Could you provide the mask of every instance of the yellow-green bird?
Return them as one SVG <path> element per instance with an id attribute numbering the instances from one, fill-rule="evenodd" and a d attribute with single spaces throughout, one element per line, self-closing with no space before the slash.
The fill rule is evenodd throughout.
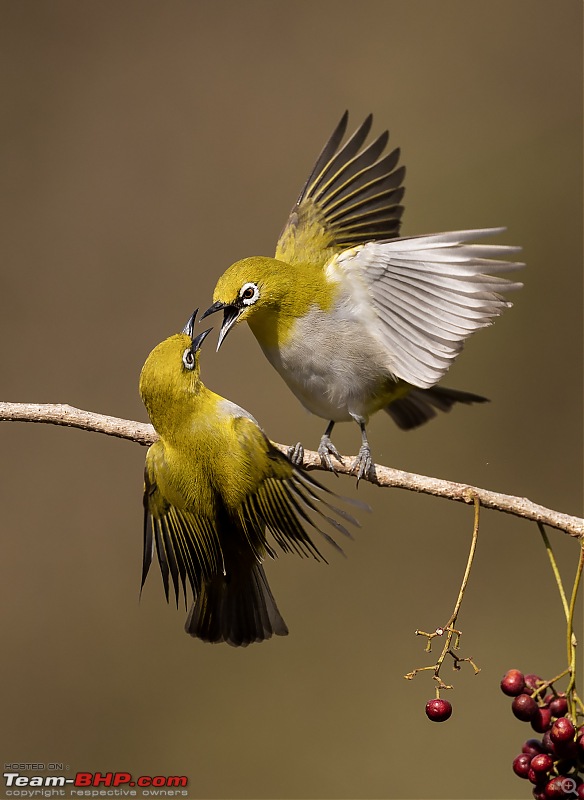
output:
<path id="1" fill-rule="evenodd" d="M 333 470 L 331 455 L 340 457 L 329 436 L 336 422 L 354 420 L 361 426 L 362 442 L 355 465 L 358 479 L 368 472 L 372 462 L 365 426 L 371 414 L 383 408 L 403 430 L 413 428 L 435 416 L 436 410 L 447 411 L 456 403 L 484 402 L 485 397 L 437 386 L 471 333 L 488 325 L 510 305 L 500 293 L 522 287 L 497 275 L 523 266 L 502 259 L 521 248 L 470 243 L 476 238 L 501 232 L 503 228 L 466 230 L 399 239 L 405 167 L 398 167 L 399 150 L 382 155 L 388 140 L 387 130 L 365 147 L 372 121 L 371 114 L 342 146 L 348 119 L 346 112 L 318 159 L 278 240 L 275 257 L 252 257 L 236 262 L 219 278 L 214 293 L 214 303 L 203 315 L 223 310 L 224 314 L 217 350 L 235 324 L 246 320 L 266 356 L 307 410 L 329 421 L 318 449 L 322 461 Z"/>
<path id="2" fill-rule="evenodd" d="M 167 600 L 171 580 L 177 603 L 182 589 L 186 603 L 188 581 L 194 600 L 186 622 L 186 632 L 202 640 L 241 646 L 289 633 L 270 590 L 262 564 L 266 556 L 276 555 L 265 535 L 268 531 L 281 549 L 324 560 L 305 529 L 307 524 L 340 550 L 332 538 L 318 527 L 318 521 L 330 524 L 336 530 L 349 535 L 339 519 L 358 525 L 354 517 L 328 503 L 325 488 L 294 466 L 267 438 L 253 417 L 237 405 L 207 389 L 200 379 L 199 350 L 210 329 L 193 337 L 195 312 L 182 332 L 163 341 L 149 354 L 140 375 L 140 393 L 151 421 L 160 438 L 149 449 L 146 457 L 144 503 L 145 512 L 142 587 L 145 581 L 156 549 Z"/>

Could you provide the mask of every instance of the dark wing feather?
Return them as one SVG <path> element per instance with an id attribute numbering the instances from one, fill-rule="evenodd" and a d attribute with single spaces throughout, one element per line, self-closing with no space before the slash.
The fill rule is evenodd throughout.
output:
<path id="1" fill-rule="evenodd" d="M 154 545 L 153 541 L 152 518 L 147 506 L 146 497 L 146 490 L 144 496 L 144 515 L 143 538 L 143 556 L 141 582 L 141 592 L 145 583 L 152 561 Z"/>
<path id="2" fill-rule="evenodd" d="M 387 130 L 367 146 L 363 147 L 372 126 L 372 114 L 368 117 L 342 147 L 341 142 L 346 131 L 348 116 L 346 111 L 320 155 L 298 199 L 280 236 L 276 250 L 276 258 L 289 263 L 310 263 L 324 266 L 333 255 L 349 247 L 369 241 L 394 239 L 399 236 L 403 208 L 400 204 L 405 190 L 401 184 L 405 174 L 405 167 L 396 167 L 399 160 L 398 148 L 383 157 L 389 136 Z"/>
<path id="3" fill-rule="evenodd" d="M 265 547 L 265 528 L 269 531 L 280 548 L 286 552 L 295 552 L 300 555 L 312 557 L 327 562 L 312 540 L 306 528 L 316 532 L 338 551 L 342 550 L 333 538 L 322 527 L 324 522 L 334 530 L 346 536 L 351 536 L 343 522 L 359 527 L 358 521 L 346 511 L 328 502 L 325 495 L 357 505 L 362 510 L 370 510 L 366 504 L 339 497 L 303 471 L 292 466 L 285 457 L 267 440 L 270 458 L 280 466 L 285 465 L 281 475 L 268 477 L 261 482 L 256 491 L 247 498 L 240 511 L 242 523 L 248 530 L 248 537 L 251 541 L 255 535 L 261 538 L 253 547 L 257 548 L 261 543 Z"/>
<path id="4" fill-rule="evenodd" d="M 187 580 L 195 597 L 200 590 L 203 582 L 224 571 L 223 559 L 221 545 L 214 524 L 209 520 L 169 504 L 163 497 L 157 486 L 153 469 L 149 469 L 149 461 L 147 458 L 145 476 L 144 505 L 145 509 L 144 530 L 144 548 L 141 587 L 146 580 L 155 549 L 161 574 L 166 598 L 169 599 L 171 581 L 177 604 L 181 588 L 186 599 L 186 586 Z"/>

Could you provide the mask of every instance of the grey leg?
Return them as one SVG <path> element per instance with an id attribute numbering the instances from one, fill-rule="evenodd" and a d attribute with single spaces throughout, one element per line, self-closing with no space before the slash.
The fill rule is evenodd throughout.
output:
<path id="1" fill-rule="evenodd" d="M 370 472 L 372 461 L 370 448 L 367 437 L 365 424 L 364 420 L 357 420 L 360 427 L 362 438 L 362 443 L 358 454 L 353 465 L 353 469 L 357 471 L 357 482 Z"/>
<path id="2" fill-rule="evenodd" d="M 331 433 L 335 424 L 334 421 L 330 421 L 322 437 L 317 451 L 323 464 L 331 471 L 336 472 L 330 455 L 334 456 L 338 461 L 342 462 L 342 458 L 333 444 L 330 438 Z"/>
<path id="3" fill-rule="evenodd" d="M 299 441 L 297 444 L 288 448 L 287 455 L 288 459 L 297 467 L 302 467 L 304 458 L 304 449 L 302 444 Z"/>

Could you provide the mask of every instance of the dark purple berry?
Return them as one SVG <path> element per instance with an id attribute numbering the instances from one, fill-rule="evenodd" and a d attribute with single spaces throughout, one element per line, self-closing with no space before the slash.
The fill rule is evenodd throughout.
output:
<path id="1" fill-rule="evenodd" d="M 550 703 L 550 709 L 553 716 L 557 717 L 561 717 L 565 715 L 568 710 L 568 704 L 567 699 L 563 696 L 558 696 L 553 699 Z"/>
<path id="2" fill-rule="evenodd" d="M 452 711 L 452 706 L 449 701 L 438 698 L 428 701 L 425 708 L 426 714 L 431 721 L 442 722 L 450 718 Z"/>
<path id="3" fill-rule="evenodd" d="M 531 725 L 534 730 L 539 733 L 545 733 L 551 726 L 552 713 L 550 709 L 545 707 L 539 707 L 535 715 L 531 720 Z"/>
<path id="4" fill-rule="evenodd" d="M 559 717 L 553 724 L 550 730 L 550 737 L 554 743 L 566 742 L 574 740 L 575 732 L 574 724 L 566 717 Z"/>
<path id="5" fill-rule="evenodd" d="M 519 719 L 523 721 L 529 721 L 538 713 L 538 707 L 536 701 L 527 694 L 521 694 L 514 698 L 512 705 L 513 714 Z"/>
<path id="6" fill-rule="evenodd" d="M 560 759 L 565 762 L 575 762 L 578 757 L 578 746 L 574 740 L 567 740 L 562 742 L 557 742 L 554 744 L 555 752 L 555 758 Z M 569 765 L 566 763 L 566 767 Z"/>
<path id="7" fill-rule="evenodd" d="M 541 741 L 533 738 L 526 741 L 522 747 L 522 753 L 527 753 L 531 758 L 546 751 L 543 746 Z"/>
<path id="8" fill-rule="evenodd" d="M 550 731 L 546 731 L 543 736 L 541 744 L 545 752 L 549 753 L 554 756 L 556 751 L 555 745 L 550 736 Z"/>
<path id="9" fill-rule="evenodd" d="M 510 669 L 504 676 L 500 684 L 502 692 L 509 696 L 516 696 L 522 693 L 524 690 L 525 685 L 523 673 L 516 669 Z"/>
<path id="10" fill-rule="evenodd" d="M 531 756 L 525 753 L 522 753 L 516 757 L 513 762 L 513 770 L 517 776 L 521 778 L 528 779 L 528 773 L 530 768 Z"/>

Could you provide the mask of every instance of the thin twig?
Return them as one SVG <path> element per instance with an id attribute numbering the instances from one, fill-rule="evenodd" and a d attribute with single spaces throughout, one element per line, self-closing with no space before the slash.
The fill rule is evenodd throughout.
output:
<path id="1" fill-rule="evenodd" d="M 471 545 L 464 574 L 457 599 L 452 615 L 445 627 L 447 629 L 453 627 L 456 623 L 470 574 L 470 572 L 474 559 L 478 539 L 480 516 L 480 502 L 477 496 L 474 500 L 475 511 Z"/>
<path id="2" fill-rule="evenodd" d="M 411 680 L 421 671 L 430 670 L 434 672 L 433 678 L 436 682 L 436 698 L 440 697 L 440 690 L 453 688 L 452 686 L 445 684 L 439 674 L 446 655 L 450 655 L 454 661 L 453 669 L 460 670 L 460 662 L 469 662 L 473 668 L 475 675 L 481 671 L 470 657 L 462 658 L 456 655 L 451 648 L 458 649 L 461 635 L 461 631 L 453 627 L 456 623 L 470 575 L 470 571 L 473 563 L 478 539 L 481 507 L 476 495 L 473 499 L 475 510 L 471 545 L 464 574 L 454 608 L 451 616 L 446 624 L 437 628 L 432 634 L 421 630 L 415 630 L 415 635 L 423 636 L 427 638 L 426 652 L 430 652 L 432 641 L 435 637 L 440 637 L 446 634 L 446 638 L 440 655 L 434 665 L 417 668 L 403 676 L 406 680 Z M 451 644 L 454 637 L 454 645 Z"/>
<path id="3" fill-rule="evenodd" d="M 549 539 L 542 523 L 538 521 L 538 527 L 545 546 L 553 573 L 557 584 L 567 623 L 569 620 L 569 608 L 559 569 Z"/>
<path id="4" fill-rule="evenodd" d="M 457 639 L 460 640 L 460 632 L 454 629 L 468 582 L 471 568 L 473 563 L 478 539 L 480 516 L 480 502 L 476 496 L 473 500 L 475 508 L 473 529 L 471 545 L 464 574 L 457 599 L 451 616 L 444 628 L 447 634 L 444 646 L 435 666 L 435 675 L 437 678 L 445 657 L 449 652 L 455 659 L 455 666 L 458 660 L 454 654 L 450 652 L 450 647 L 453 636 L 457 633 Z M 436 696 L 439 697 L 439 688 L 438 686 Z M 454 645 L 458 647 L 458 640 Z M 477 669 L 475 664 L 475 673 L 476 675 Z"/>
<path id="5" fill-rule="evenodd" d="M 581 544 L 580 556 L 573 585 L 568 617 L 567 624 L 567 649 L 569 661 L 570 675 L 570 680 L 566 692 L 571 706 L 570 710 L 575 720 L 575 706 L 572 694 L 575 685 L 576 677 L 576 642 L 573 627 L 573 623 L 577 597 L 583 570 L 584 570 L 584 543 Z"/>
<path id="6" fill-rule="evenodd" d="M 552 510 L 524 498 L 495 492 L 463 484 L 406 472 L 380 465 L 373 465 L 365 479 L 378 486 L 399 488 L 445 498 L 458 502 L 473 503 L 475 496 L 480 502 L 481 506 L 549 525 L 572 536 L 584 538 L 584 519 Z M 53 424 L 79 428 L 122 438 L 144 445 L 151 445 L 158 437 L 152 426 L 147 424 L 103 415 L 78 409 L 65 404 L 41 404 L 0 402 L 0 421 L 22 421 Z M 305 450 L 303 466 L 307 469 L 324 469 L 317 453 Z M 351 457 L 343 457 L 343 462 L 334 461 L 337 473 L 353 474 Z M 287 446 L 277 445 L 284 453 L 288 450 Z"/>

